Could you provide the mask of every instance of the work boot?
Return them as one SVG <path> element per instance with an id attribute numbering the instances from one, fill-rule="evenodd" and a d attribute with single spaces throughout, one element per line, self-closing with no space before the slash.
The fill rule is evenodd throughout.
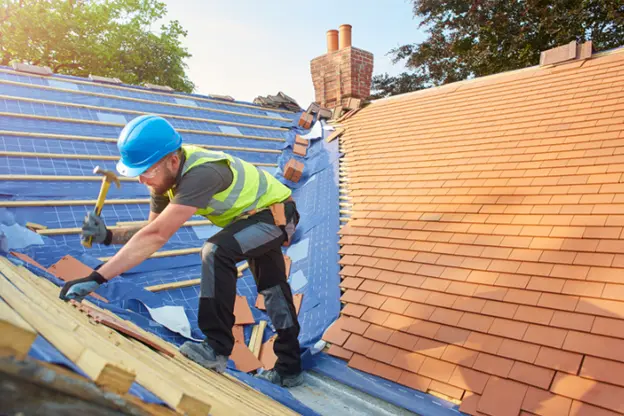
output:
<path id="1" fill-rule="evenodd" d="M 206 368 L 214 370 L 220 373 L 224 372 L 226 368 L 228 360 L 228 357 L 223 355 L 217 355 L 210 345 L 205 340 L 201 343 L 196 343 L 191 341 L 187 341 L 181 346 L 179 350 L 184 356 Z"/>
<path id="2" fill-rule="evenodd" d="M 304 381 L 303 371 L 295 375 L 288 375 L 284 376 L 280 375 L 275 369 L 271 370 L 265 371 L 255 376 L 260 379 L 266 380 L 272 383 L 286 388 L 300 386 Z"/>

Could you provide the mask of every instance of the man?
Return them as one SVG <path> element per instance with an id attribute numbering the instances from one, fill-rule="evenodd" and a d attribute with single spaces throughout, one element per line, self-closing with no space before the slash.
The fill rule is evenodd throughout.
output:
<path id="1" fill-rule="evenodd" d="M 201 250 L 202 266 L 198 319 L 198 326 L 207 337 L 202 343 L 186 342 L 179 348 L 182 354 L 208 368 L 223 372 L 234 344 L 232 329 L 235 319 L 233 314 L 236 292 L 237 262 L 247 260 L 260 293 L 264 296 L 267 312 L 277 332 L 274 350 L 278 358 L 274 370 L 263 372 L 260 377 L 289 388 L 303 382 L 298 335 L 300 330 L 290 288 L 288 284 L 281 246 L 290 241 L 299 217 L 290 189 L 269 174 L 242 160 L 223 153 L 182 144 L 181 136 L 165 119 L 151 115 L 137 117 L 127 124 L 119 135 L 118 146 L 121 156 L 116 168 L 121 175 L 137 178 L 151 190 L 150 218 L 144 227 L 108 230 L 102 219 L 93 213 L 87 216 L 83 225 L 83 237 L 92 237 L 94 242 L 105 244 L 124 244 L 117 254 L 87 277 L 66 283 L 61 292 L 61 299 L 81 299 L 109 280 L 140 264 L 163 246 L 187 220 L 196 214 L 204 216 L 223 229 L 206 241 Z"/>

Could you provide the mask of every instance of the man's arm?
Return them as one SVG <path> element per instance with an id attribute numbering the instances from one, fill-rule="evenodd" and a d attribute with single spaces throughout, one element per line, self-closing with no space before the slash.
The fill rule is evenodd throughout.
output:
<path id="1" fill-rule="evenodd" d="M 124 238 L 130 235 L 126 244 L 107 262 L 98 269 L 98 272 L 107 280 L 119 275 L 136 266 L 148 258 L 165 244 L 185 222 L 193 216 L 197 209 L 196 207 L 177 204 L 169 204 L 165 210 L 152 218 L 152 214 L 150 214 L 150 221 L 143 227 L 134 231 L 134 233 L 127 232 L 123 233 Z"/>
<path id="2" fill-rule="evenodd" d="M 136 234 L 143 228 L 154 221 L 160 214 L 150 211 L 150 212 L 147 224 L 141 226 L 133 227 L 128 227 L 118 228 L 111 231 L 112 235 L 111 244 L 117 245 L 121 245 L 125 244 Z"/>

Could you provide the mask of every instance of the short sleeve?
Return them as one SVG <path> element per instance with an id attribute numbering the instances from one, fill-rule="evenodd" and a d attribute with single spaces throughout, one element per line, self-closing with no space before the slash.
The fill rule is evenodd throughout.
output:
<path id="1" fill-rule="evenodd" d="M 214 195 L 228 188 L 232 182 L 233 176 L 231 171 L 226 162 L 214 162 L 212 163 L 206 163 L 195 167 L 182 176 L 175 193 L 172 203 L 177 204 L 191 206 L 198 208 L 204 208 L 208 206 Z"/>
<path id="2" fill-rule="evenodd" d="M 159 214 L 166 208 L 170 201 L 168 195 L 159 195 L 151 193 L 150 206 L 150 211 Z"/>

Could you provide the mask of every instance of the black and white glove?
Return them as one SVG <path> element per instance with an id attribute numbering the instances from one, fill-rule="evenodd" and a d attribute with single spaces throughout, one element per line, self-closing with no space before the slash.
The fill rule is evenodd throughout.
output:
<path id="1" fill-rule="evenodd" d="M 82 238 L 88 239 L 86 238 L 92 237 L 94 242 L 101 244 L 109 245 L 112 239 L 112 232 L 108 230 L 104 221 L 101 217 L 97 215 L 93 212 L 90 212 L 85 218 L 83 222 L 82 231 Z"/>
<path id="2" fill-rule="evenodd" d="M 79 302 L 83 300 L 88 295 L 98 289 L 100 285 L 106 283 L 107 280 L 100 274 L 96 271 L 93 271 L 90 275 L 81 279 L 74 280 L 66 283 L 61 290 L 59 297 L 63 300 L 75 300 Z"/>

